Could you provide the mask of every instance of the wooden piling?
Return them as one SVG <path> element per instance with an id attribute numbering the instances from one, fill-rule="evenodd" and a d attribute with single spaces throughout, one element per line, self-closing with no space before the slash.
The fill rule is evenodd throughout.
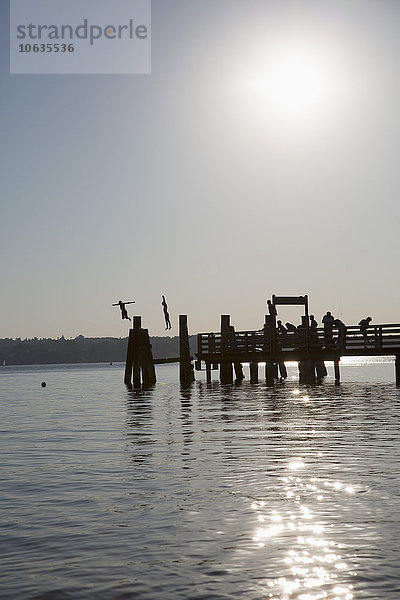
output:
<path id="1" fill-rule="evenodd" d="M 208 384 L 210 384 L 212 380 L 211 371 L 211 364 L 208 362 L 206 362 L 206 380 Z"/>
<path id="2" fill-rule="evenodd" d="M 188 329 L 187 320 L 188 320 L 187 315 L 179 315 L 179 332 L 180 354 L 180 383 L 183 385 L 188 385 L 194 381 L 193 369 L 191 361 L 190 352 Z"/>
<path id="3" fill-rule="evenodd" d="M 133 385 L 134 389 L 140 389 L 141 385 L 140 370 L 140 343 L 141 317 L 139 316 L 133 316 L 133 333 L 132 337 L 133 339 Z"/>
<path id="4" fill-rule="evenodd" d="M 278 363 L 280 378 L 282 379 L 286 379 L 288 375 L 287 376 L 287 371 L 286 366 L 284 362 L 280 362 Z"/>
<path id="5" fill-rule="evenodd" d="M 259 379 L 258 378 L 258 362 L 251 362 L 249 366 L 250 368 L 250 382 L 253 383 L 258 383 Z"/>
<path id="6" fill-rule="evenodd" d="M 324 361 L 316 361 L 315 364 L 316 374 L 318 379 L 322 379 L 324 377 L 328 375 L 327 370 Z"/>
<path id="7" fill-rule="evenodd" d="M 133 334 L 134 335 L 133 329 L 130 329 L 129 331 L 126 361 L 124 380 L 124 383 L 129 386 L 133 385 L 132 384 L 132 372 L 133 366 L 134 344 Z"/>
<path id="8" fill-rule="evenodd" d="M 299 381 L 302 383 L 313 383 L 315 380 L 315 366 L 314 362 L 310 359 L 306 359 L 298 362 L 299 374 Z"/>
<path id="9" fill-rule="evenodd" d="M 334 368 L 335 384 L 339 385 L 340 383 L 340 372 L 339 361 L 338 359 L 334 361 Z"/>
<path id="10" fill-rule="evenodd" d="M 232 362 L 223 358 L 225 354 L 229 354 L 229 341 L 231 332 L 230 323 L 230 315 L 221 315 L 221 331 L 222 353 L 222 358 L 220 365 L 220 379 L 221 383 L 225 384 L 233 382 L 233 373 Z"/>
<path id="11" fill-rule="evenodd" d="M 243 372 L 243 368 L 241 363 L 239 362 L 234 362 L 233 364 L 235 375 L 236 382 L 237 381 L 242 381 L 245 377 Z"/>
<path id="12" fill-rule="evenodd" d="M 146 388 L 153 386 L 156 382 L 156 375 L 152 353 L 150 340 L 149 336 L 148 329 L 141 329 L 140 334 L 140 350 L 142 375 L 143 387 Z"/>
<path id="13" fill-rule="evenodd" d="M 149 335 L 147 329 L 141 329 L 141 316 L 133 316 L 133 326 L 129 332 L 127 354 L 124 381 L 126 385 L 133 386 L 134 389 L 140 389 L 143 381 L 143 388 L 150 387 L 156 383 L 156 376 Z M 132 372 L 133 374 L 133 383 L 132 380 Z"/>
<path id="14" fill-rule="evenodd" d="M 277 377 L 277 365 L 273 362 L 266 362 L 265 367 L 265 376 L 267 385 L 273 385 L 274 381 Z"/>

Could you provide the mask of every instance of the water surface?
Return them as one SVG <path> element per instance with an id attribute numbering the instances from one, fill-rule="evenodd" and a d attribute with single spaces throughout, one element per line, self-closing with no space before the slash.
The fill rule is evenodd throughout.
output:
<path id="1" fill-rule="evenodd" d="M 135 395 L 123 386 L 123 365 L 87 365 L 36 367 L 4 367 L 0 368 L 2 480 L 0 504 L 2 526 L 0 598 L 11 599 L 148 599 L 343 600 L 398 600 L 400 596 L 400 524 L 399 462 L 400 456 L 399 412 L 400 392 L 394 385 L 394 366 L 389 359 L 365 359 L 343 361 L 341 387 L 334 386 L 332 368 L 322 386 L 299 386 L 295 367 L 289 367 L 288 382 L 267 388 L 264 381 L 222 387 L 217 380 L 207 386 L 202 373 L 190 391 L 179 388 L 177 364 L 157 366 L 158 384 L 153 390 Z"/>

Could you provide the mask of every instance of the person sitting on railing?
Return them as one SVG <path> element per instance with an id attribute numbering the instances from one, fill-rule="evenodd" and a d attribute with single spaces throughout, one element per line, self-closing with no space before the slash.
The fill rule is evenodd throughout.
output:
<path id="1" fill-rule="evenodd" d="M 322 322 L 324 326 L 324 333 L 325 345 L 329 347 L 332 343 L 333 339 L 333 326 L 334 320 L 335 320 L 330 311 L 327 311 L 322 320 Z"/>
<path id="2" fill-rule="evenodd" d="M 358 325 L 360 326 L 360 331 L 362 334 L 364 343 L 364 347 L 367 348 L 368 340 L 367 328 L 368 328 L 372 320 L 371 316 L 361 320 Z"/>
<path id="3" fill-rule="evenodd" d="M 287 328 L 283 325 L 281 320 L 278 320 L 277 323 L 277 333 L 281 335 L 286 335 L 288 331 Z"/>
<path id="4" fill-rule="evenodd" d="M 297 333 L 297 327 L 295 325 L 288 322 L 286 322 L 286 326 L 287 332 Z"/>
<path id="5" fill-rule="evenodd" d="M 340 349 L 343 350 L 345 349 L 346 342 L 347 328 L 345 324 L 339 319 L 335 319 L 333 324 L 338 330 L 337 344 Z"/>
<path id="6" fill-rule="evenodd" d="M 282 344 L 287 336 L 288 331 L 287 330 L 285 326 L 283 325 L 281 320 L 278 320 L 277 323 L 276 334 L 277 332 L 277 347 L 278 349 L 282 349 Z"/>

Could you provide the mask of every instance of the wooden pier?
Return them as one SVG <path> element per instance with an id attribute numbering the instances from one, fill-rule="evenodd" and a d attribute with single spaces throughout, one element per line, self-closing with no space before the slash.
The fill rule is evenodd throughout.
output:
<path id="1" fill-rule="evenodd" d="M 335 383 L 340 383 L 340 361 L 342 357 L 353 356 L 395 356 L 395 383 L 400 386 L 400 324 L 370 324 L 365 333 L 360 330 L 360 326 L 348 326 L 344 337 L 334 326 L 330 332 L 321 327 L 311 329 L 308 324 L 307 297 L 298 297 L 305 299 L 306 314 L 296 332 L 278 333 L 275 322 L 276 315 L 267 315 L 264 329 L 253 331 L 234 331 L 230 324 L 230 315 L 221 315 L 221 331 L 217 333 L 198 333 L 198 351 L 196 357 L 196 370 L 205 370 L 207 381 L 211 382 L 211 371 L 219 368 L 221 383 L 233 383 L 233 365 L 238 373 L 238 365 L 248 362 L 250 369 L 250 380 L 254 382 L 258 381 L 260 363 L 265 365 L 265 378 L 268 384 L 286 377 L 284 362 L 297 362 L 299 366 L 299 380 L 305 382 L 311 382 L 322 378 L 326 373 L 324 362 L 331 360 L 334 364 Z M 290 304 L 289 299 L 285 297 L 285 304 Z M 242 379 L 241 375 L 235 379 Z"/>
<path id="2" fill-rule="evenodd" d="M 342 357 L 391 356 L 395 357 L 395 375 L 396 385 L 400 386 L 400 324 L 370 324 L 363 331 L 359 325 L 345 326 L 345 331 L 334 325 L 329 328 L 310 326 L 307 296 L 273 296 L 272 302 L 268 302 L 269 314 L 265 316 L 265 324 L 261 330 L 235 331 L 230 321 L 230 315 L 221 315 L 221 327 L 219 332 L 199 333 L 197 337 L 197 351 L 195 365 L 196 371 L 205 370 L 207 382 L 212 382 L 212 370 L 219 370 L 220 380 L 224 384 L 244 380 L 243 363 L 249 364 L 250 382 L 258 383 L 260 364 L 265 366 L 265 381 L 272 385 L 277 380 L 284 380 L 287 376 L 285 362 L 298 362 L 300 382 L 311 383 L 322 379 L 327 373 L 325 362 L 333 362 L 335 382 L 340 384 L 340 361 Z M 124 382 L 135 389 L 152 387 L 156 382 L 155 364 L 170 362 L 180 362 L 180 383 L 184 386 L 190 386 L 195 380 L 192 359 L 190 353 L 187 315 L 179 315 L 179 335 L 180 357 L 153 360 L 148 330 L 141 327 L 141 316 L 135 316 L 129 334 Z M 278 305 L 303 305 L 305 314 L 301 318 L 301 323 L 294 331 L 278 330 L 277 325 L 277 309 Z"/>

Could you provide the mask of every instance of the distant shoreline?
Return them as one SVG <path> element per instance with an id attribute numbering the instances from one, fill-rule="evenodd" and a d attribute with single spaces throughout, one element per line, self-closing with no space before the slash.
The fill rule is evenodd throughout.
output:
<path id="1" fill-rule="evenodd" d="M 40 339 L 36 338 L 23 340 L 19 339 L 0 339 L 0 365 L 10 366 L 17 365 L 71 364 L 92 363 L 107 363 L 126 362 L 127 338 L 113 338 L 109 337 L 99 338 L 86 338 L 80 335 L 73 339 L 67 339 L 63 337 L 56 339 Z M 165 336 L 161 337 L 153 336 L 151 340 L 153 355 L 155 359 L 173 358 L 179 356 L 179 336 L 169 337 Z M 193 334 L 190 338 L 191 353 L 196 353 L 197 336 Z"/>

